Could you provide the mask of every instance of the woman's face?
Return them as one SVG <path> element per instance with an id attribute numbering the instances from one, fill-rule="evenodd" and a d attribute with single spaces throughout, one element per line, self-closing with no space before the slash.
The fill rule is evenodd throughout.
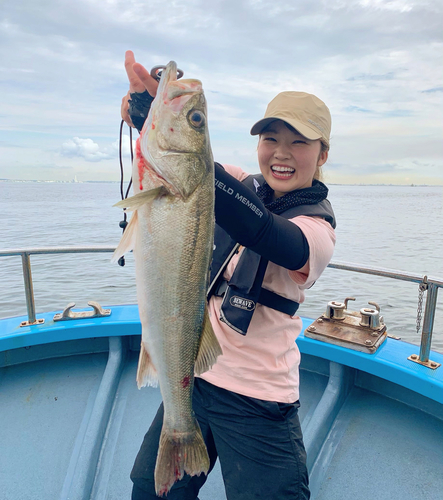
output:
<path id="1" fill-rule="evenodd" d="M 327 161 L 328 151 L 321 152 L 321 140 L 310 140 L 301 135 L 293 129 L 289 129 L 282 120 L 276 120 L 270 124 L 260 136 L 258 147 L 258 159 L 261 172 L 269 186 L 274 190 L 276 199 L 293 190 L 312 186 L 312 182 L 317 169 Z"/>

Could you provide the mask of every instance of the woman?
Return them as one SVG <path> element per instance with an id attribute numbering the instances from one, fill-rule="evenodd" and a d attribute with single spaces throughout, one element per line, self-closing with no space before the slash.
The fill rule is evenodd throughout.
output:
<path id="1" fill-rule="evenodd" d="M 213 368 L 195 380 L 193 407 L 208 449 L 211 470 L 219 457 L 228 500 L 271 499 L 303 500 L 310 498 L 305 452 L 298 415 L 300 354 L 295 341 L 302 328 L 302 321 L 295 313 L 304 296 L 304 290 L 314 284 L 331 259 L 335 242 L 334 215 L 326 198 L 328 190 L 319 180 L 321 166 L 327 161 L 331 120 L 328 108 L 315 96 L 300 92 L 282 92 L 271 101 L 263 118 L 252 127 L 251 134 L 259 136 L 258 159 L 261 175 L 250 176 L 237 167 L 216 164 L 215 245 L 208 296 L 211 322 L 223 351 Z M 131 89 L 122 101 L 122 116 L 129 125 L 141 128 L 157 87 L 157 83 L 141 65 L 135 62 L 132 52 L 127 51 L 125 63 Z M 144 440 L 132 470 L 133 500 L 156 499 L 153 476 L 163 415 L 162 405 Z M 203 474 L 191 477 L 187 475 L 173 486 L 166 498 L 195 500 L 207 477 Z"/>

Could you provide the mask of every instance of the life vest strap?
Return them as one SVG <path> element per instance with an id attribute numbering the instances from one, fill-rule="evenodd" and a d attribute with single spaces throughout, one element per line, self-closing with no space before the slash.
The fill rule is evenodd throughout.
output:
<path id="1" fill-rule="evenodd" d="M 257 302 L 265 306 L 286 314 L 293 317 L 299 307 L 299 302 L 293 301 L 278 294 L 262 287 Z M 221 279 L 213 292 L 215 296 L 223 297 L 224 296 L 229 285 L 228 281 L 224 279 Z"/>

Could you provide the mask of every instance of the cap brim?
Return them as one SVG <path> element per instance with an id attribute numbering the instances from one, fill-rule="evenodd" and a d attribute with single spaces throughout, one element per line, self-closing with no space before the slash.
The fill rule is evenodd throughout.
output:
<path id="1" fill-rule="evenodd" d="M 251 127 L 250 135 L 256 135 L 260 134 L 267 125 L 276 120 L 285 121 L 283 122 L 287 123 L 295 129 L 302 135 L 308 139 L 311 140 L 321 139 L 323 136 L 316 131 L 307 126 L 301 122 L 293 119 L 283 119 L 279 117 L 269 117 L 261 119 Z"/>

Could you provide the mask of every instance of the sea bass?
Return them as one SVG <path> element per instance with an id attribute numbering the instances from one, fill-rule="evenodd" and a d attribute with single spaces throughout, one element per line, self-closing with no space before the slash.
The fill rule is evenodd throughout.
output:
<path id="1" fill-rule="evenodd" d="M 171 61 L 163 71 L 157 93 L 137 143 L 133 169 L 134 196 L 116 204 L 134 212 L 113 257 L 116 262 L 126 251 L 134 250 L 138 304 L 142 328 L 142 341 L 137 376 L 138 386 L 155 385 L 158 379 L 164 403 L 164 417 L 155 471 L 155 483 L 157 495 L 165 495 L 177 479 L 181 479 L 185 472 L 192 476 L 208 472 L 209 460 L 199 425 L 192 410 L 192 394 L 194 383 L 194 373 L 199 374 L 209 369 L 222 351 L 210 324 L 206 301 L 209 268 L 213 247 L 214 215 L 214 167 L 207 124 L 206 103 L 200 80 L 178 80 L 176 63 Z"/>

